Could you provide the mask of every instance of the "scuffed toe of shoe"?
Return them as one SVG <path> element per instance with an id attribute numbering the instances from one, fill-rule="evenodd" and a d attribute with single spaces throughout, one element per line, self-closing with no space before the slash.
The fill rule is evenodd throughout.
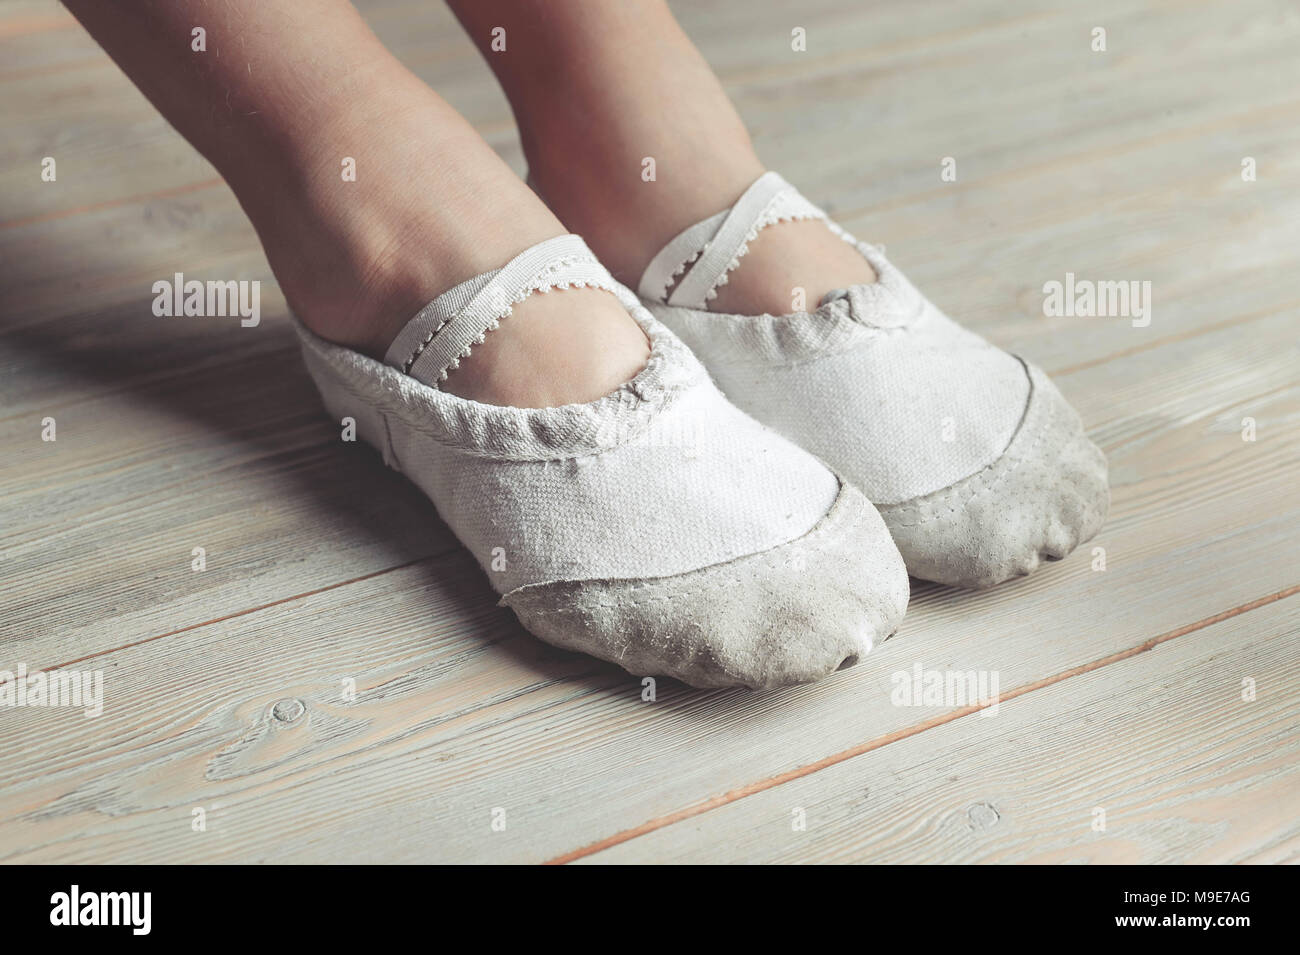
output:
<path id="1" fill-rule="evenodd" d="M 1101 450 L 1087 438 L 1080 418 L 1043 371 L 1025 362 L 1032 388 L 1023 420 L 1006 451 L 990 466 L 948 488 L 901 503 L 879 506 L 912 576 L 960 587 L 983 588 L 1032 572 L 1043 559 L 1059 560 L 1099 532 L 1109 508 L 1107 461 Z"/>
<path id="2" fill-rule="evenodd" d="M 783 545 L 731 561 L 664 578 L 560 581 L 527 585 L 505 594 L 500 602 L 514 610 L 525 627 L 540 638 L 562 648 L 581 651 L 617 664 L 635 675 L 668 675 L 696 687 L 743 686 L 760 689 L 814 681 L 856 663 L 877 643 L 897 630 L 906 608 L 910 588 L 904 564 L 879 514 L 859 492 L 844 484 L 830 510 L 807 534 Z"/>

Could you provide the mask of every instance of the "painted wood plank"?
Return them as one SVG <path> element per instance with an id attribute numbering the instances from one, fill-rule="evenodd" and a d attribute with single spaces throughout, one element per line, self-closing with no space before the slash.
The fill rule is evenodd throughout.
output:
<path id="1" fill-rule="evenodd" d="M 288 345 L 274 351 L 248 352 L 216 363 L 191 350 L 187 373 L 142 383 L 112 399 L 61 405 L 53 394 L 47 407 L 0 422 L 0 443 L 8 450 L 0 464 L 4 520 L 0 525 L 0 571 L 7 583 L 0 601 L 0 636 L 7 649 L 48 666 L 440 554 L 459 547 L 427 501 L 405 478 L 384 468 L 368 447 L 342 441 L 342 429 L 323 418 L 312 385 Z M 48 416 L 56 421 L 57 441 L 44 442 L 41 421 Z M 67 365 L 76 357 L 53 348 L 46 355 Z M 203 548 L 205 568 L 194 570 L 194 548 Z"/>
<path id="2" fill-rule="evenodd" d="M 591 863 L 812 862 L 1202 864 L 1292 862 L 1300 851 L 1300 737 L 1296 721 L 1300 692 L 1300 596 L 1292 596 L 1092 671 L 967 716 L 588 857 Z M 902 669 L 897 686 L 908 684 L 912 674 Z"/>

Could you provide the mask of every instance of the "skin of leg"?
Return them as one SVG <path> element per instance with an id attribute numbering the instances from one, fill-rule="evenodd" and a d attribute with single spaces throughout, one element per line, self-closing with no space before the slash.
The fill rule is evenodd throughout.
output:
<path id="1" fill-rule="evenodd" d="M 501 82 L 514 111 L 532 175 L 543 198 L 569 228 L 583 235 L 617 278 L 634 288 L 650 259 L 681 230 L 732 205 L 764 170 L 743 124 L 713 72 L 661 0 L 625 0 L 615 3 L 554 0 L 544 3 L 498 3 L 481 0 L 447 0 Z M 855 250 L 817 222 L 794 222 L 763 229 L 710 306 L 713 310 L 749 314 L 790 312 L 794 287 L 802 287 L 811 303 L 833 288 L 875 281 L 873 269 Z M 655 159 L 655 181 L 642 179 L 643 159 Z M 494 28 L 505 29 L 505 50 L 493 48 Z"/>
<path id="2" fill-rule="evenodd" d="M 291 309 L 318 334 L 380 358 L 407 319 L 442 290 L 504 263 L 533 244 L 566 230 L 460 115 L 390 55 L 347 0 L 239 0 L 215 5 L 202 0 L 67 0 L 67 7 L 173 126 L 219 170 L 249 215 Z M 490 403 L 544 406 L 598 398 L 637 373 L 648 351 L 643 333 L 610 295 L 582 289 L 531 296 L 449 377 L 445 390 Z M 200 25 L 206 32 L 206 51 L 192 50 L 191 31 Z M 342 176 L 345 157 L 355 162 L 355 182 Z"/>

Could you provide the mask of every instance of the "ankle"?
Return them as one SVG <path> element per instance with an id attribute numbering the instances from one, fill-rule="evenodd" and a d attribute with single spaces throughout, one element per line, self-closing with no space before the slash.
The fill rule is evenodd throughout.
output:
<path id="1" fill-rule="evenodd" d="M 560 223 L 458 115 L 432 92 L 393 78 L 393 85 L 365 110 L 347 109 L 258 162 L 260 176 L 251 179 L 240 169 L 228 176 L 257 231 L 290 307 L 317 335 L 380 358 L 404 323 L 439 293 L 465 279 L 498 267 L 528 246 L 565 232 Z"/>
<path id="2" fill-rule="evenodd" d="M 642 143 L 633 135 L 592 135 L 563 121 L 547 123 L 544 130 L 526 129 L 521 136 L 532 179 L 546 203 L 570 231 L 581 234 L 615 277 L 635 289 L 642 272 L 659 249 L 683 229 L 730 206 L 764 170 L 746 137 L 715 137 L 698 142 Z M 583 142 L 583 149 L 573 150 L 574 141 Z"/>

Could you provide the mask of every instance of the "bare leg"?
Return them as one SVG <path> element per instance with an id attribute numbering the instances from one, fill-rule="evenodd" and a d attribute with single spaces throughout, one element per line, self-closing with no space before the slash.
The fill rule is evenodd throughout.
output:
<path id="1" fill-rule="evenodd" d="M 744 126 L 711 70 L 661 0 L 622 0 L 616 3 L 549 0 L 545 3 L 491 3 L 480 0 L 448 0 L 498 76 L 514 109 L 533 177 L 550 207 L 570 229 L 583 235 L 614 274 L 634 288 L 649 260 L 680 230 L 731 205 L 763 171 Z M 745 314 L 790 312 L 792 288 L 802 286 L 813 303 L 830 289 L 875 280 L 870 264 L 818 222 L 795 222 L 764 229 L 710 307 Z M 491 50 L 493 28 L 506 29 L 506 50 Z M 656 181 L 642 181 L 643 158 L 655 158 Z"/>
<path id="2" fill-rule="evenodd" d="M 387 52 L 347 0 L 129 0 L 67 0 L 67 6 L 159 110 L 222 174 L 251 218 L 291 308 L 319 335 L 380 357 L 404 322 L 435 295 L 458 282 L 502 265 L 521 250 L 566 230 L 461 117 Z M 590 400 L 611 390 L 642 367 L 647 350 L 643 334 L 610 295 L 583 289 L 530 297 L 445 383 L 452 393 L 499 404 L 544 405 Z M 191 30 L 201 25 L 206 32 L 206 53 L 191 50 Z M 355 182 L 341 176 L 344 157 L 355 159 Z"/>

